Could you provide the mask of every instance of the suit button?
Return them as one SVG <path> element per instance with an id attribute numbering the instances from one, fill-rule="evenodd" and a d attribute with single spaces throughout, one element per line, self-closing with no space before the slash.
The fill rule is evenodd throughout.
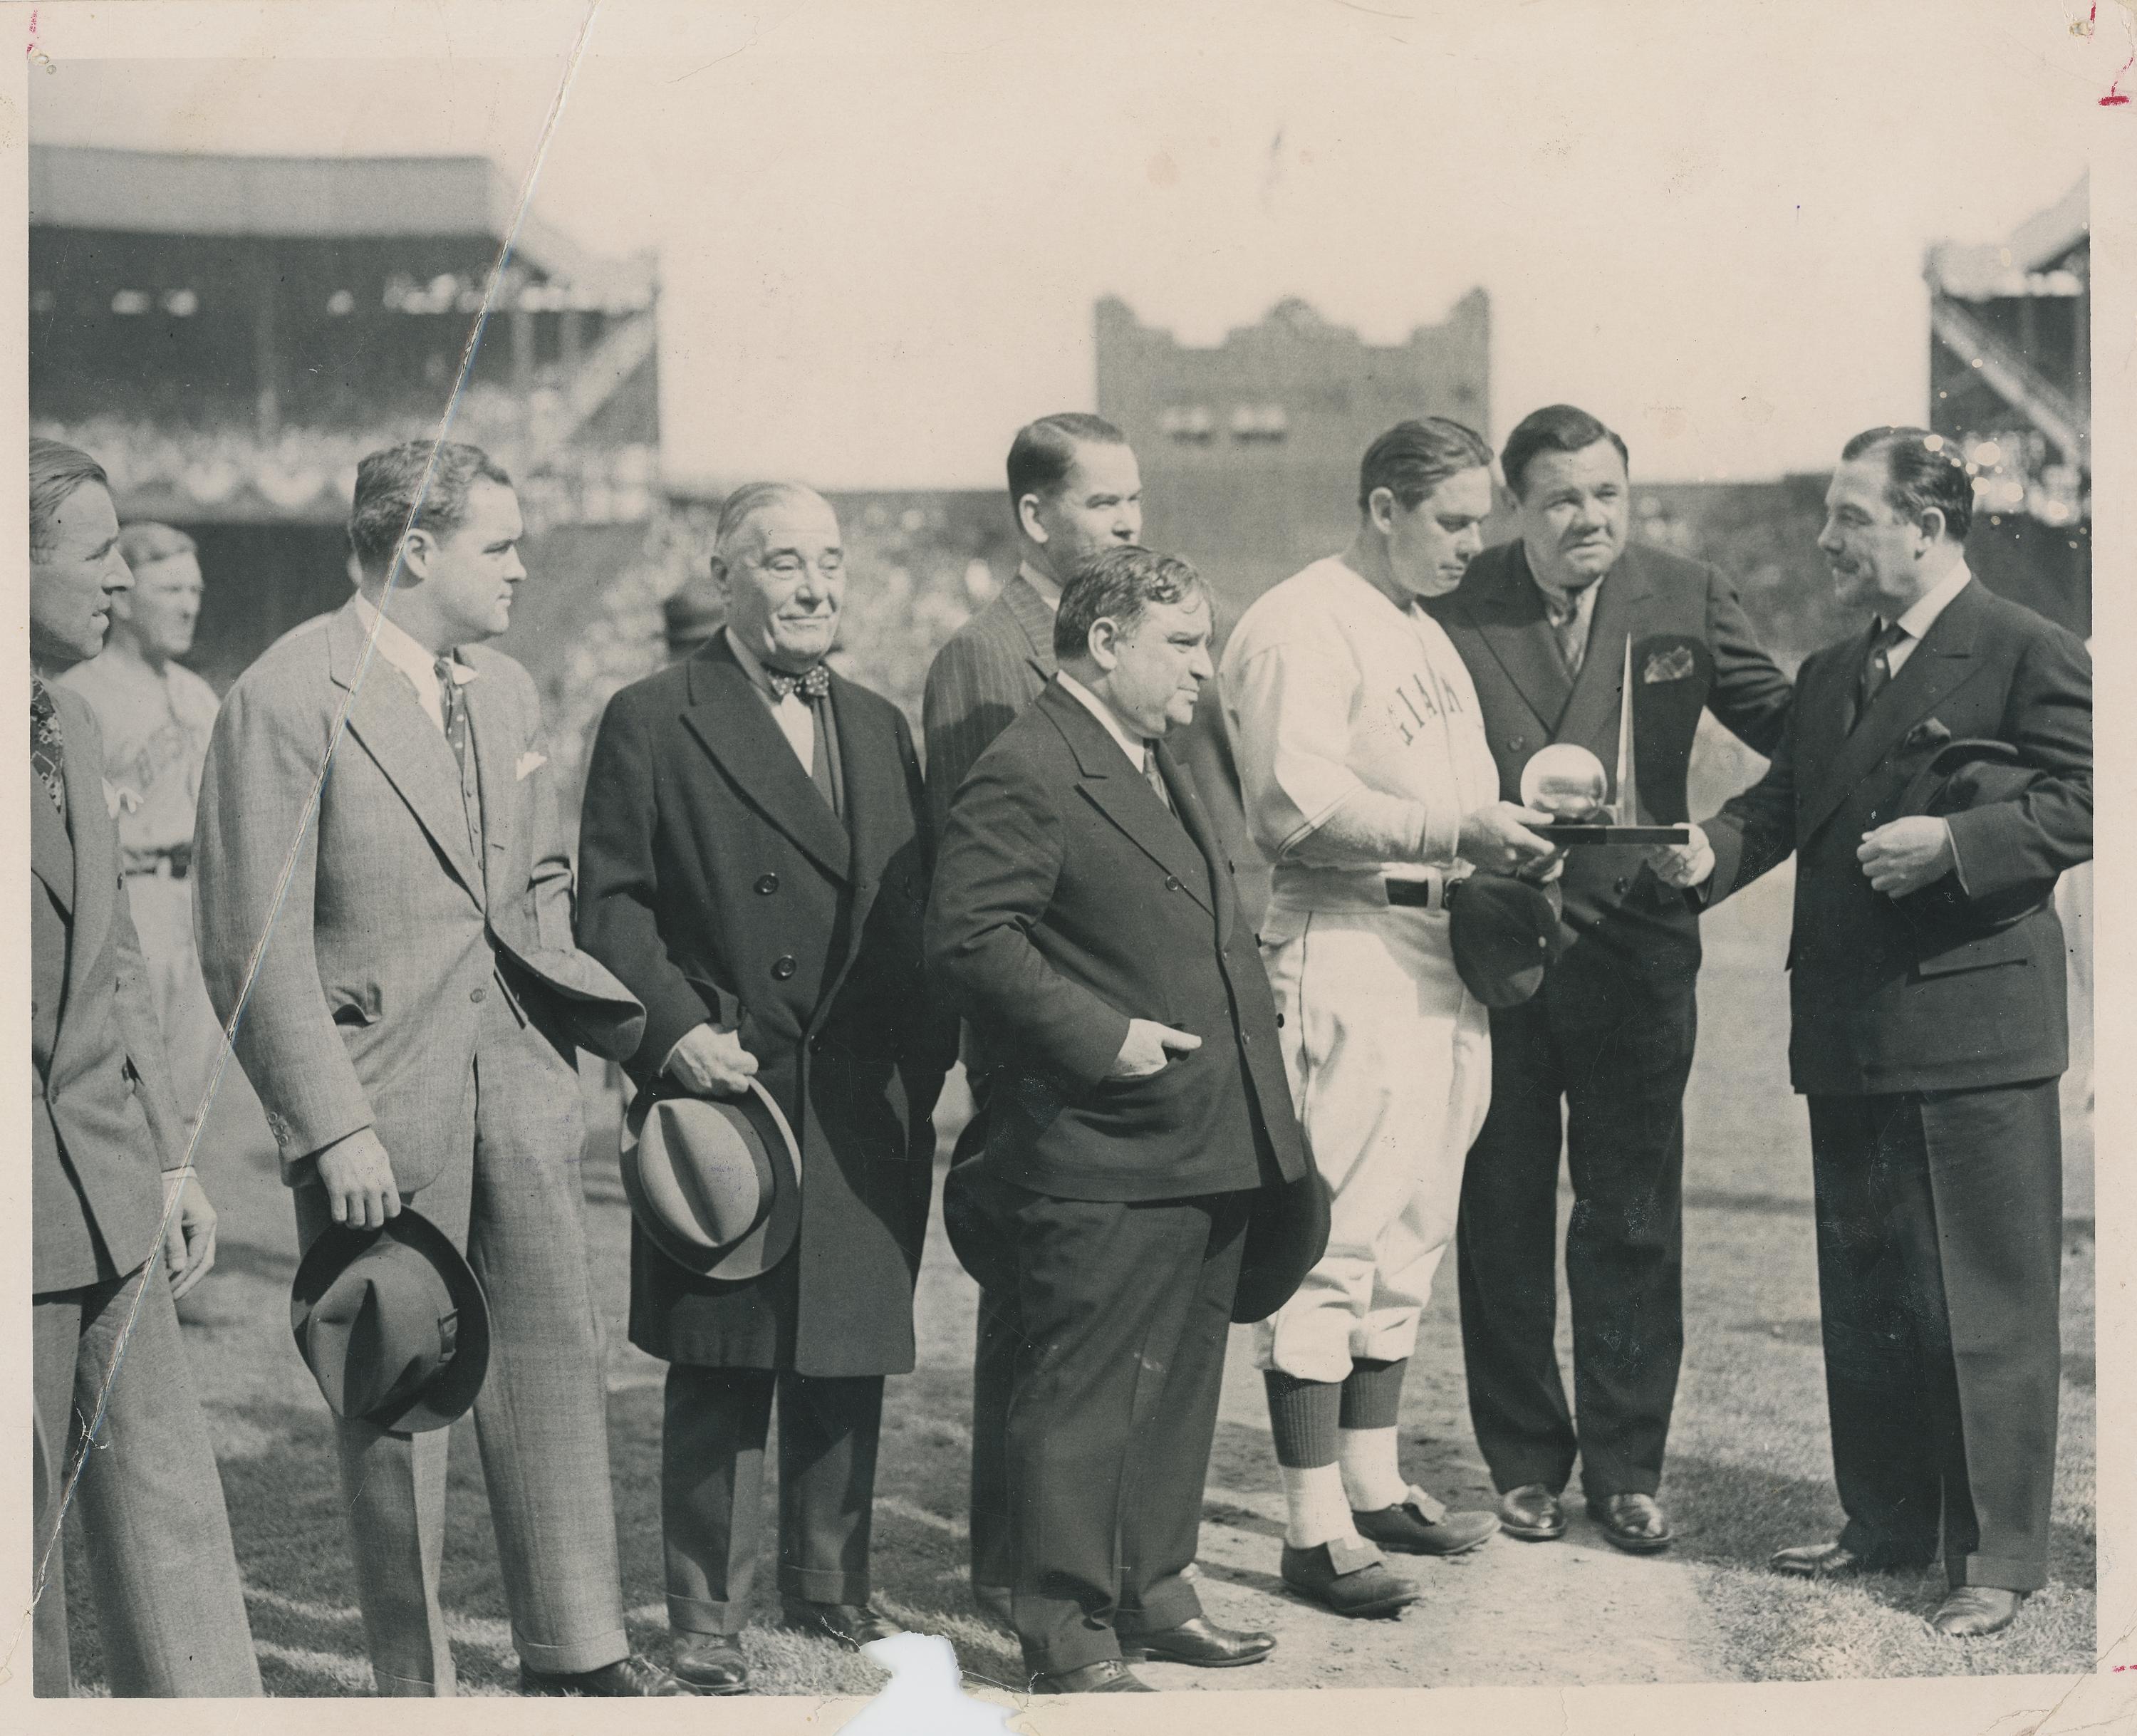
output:
<path id="1" fill-rule="evenodd" d="M 1275 1021 L 1277 1027 L 1280 1029 L 1285 1028 L 1285 1015 L 1279 1012 L 1276 1016 Z"/>
<path id="2" fill-rule="evenodd" d="M 824 1037 L 820 1032 L 809 1038 L 808 1045 L 811 1052 L 820 1053 L 824 1047 Z"/>
<path id="3" fill-rule="evenodd" d="M 1525 746 L 1525 738 L 1517 735 L 1508 738 L 1507 744 L 1509 751 L 1520 751 Z"/>
<path id="4" fill-rule="evenodd" d="M 756 881 L 754 889 L 760 895 L 770 895 L 775 893 L 778 890 L 779 881 L 776 873 L 767 873 Z"/>
<path id="5" fill-rule="evenodd" d="M 1629 891 L 1631 882 L 1629 877 L 1620 877 L 1614 883 L 1615 892 L 1621 896 Z"/>
<path id="6" fill-rule="evenodd" d="M 791 956 L 782 956 L 775 960 L 771 967 L 771 974 L 776 980 L 783 980 L 791 978 L 795 974 L 797 967 L 796 960 Z"/>
<path id="7" fill-rule="evenodd" d="M 471 1003 L 479 1004 L 486 999 L 486 986 L 478 986 L 470 990 L 470 999 Z"/>
<path id="8" fill-rule="evenodd" d="M 1176 877 L 1167 875 L 1165 883 L 1165 887 L 1167 891 L 1175 892 L 1181 890 L 1181 883 Z"/>

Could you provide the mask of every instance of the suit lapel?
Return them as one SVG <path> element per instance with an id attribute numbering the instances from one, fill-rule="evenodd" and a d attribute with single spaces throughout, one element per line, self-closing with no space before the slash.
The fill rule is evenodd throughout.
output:
<path id="1" fill-rule="evenodd" d="M 1131 763 L 1106 728 L 1081 703 L 1055 683 L 1050 683 L 1040 698 L 1078 761 L 1082 776 L 1078 789 L 1107 818 L 1171 875 L 1204 908 L 1211 912 L 1210 876 L 1198 844 Z M 1184 776 L 1175 762 L 1167 780 L 1176 791 Z"/>
<path id="2" fill-rule="evenodd" d="M 31 787 L 32 866 L 34 873 L 45 883 L 60 907 L 71 919 L 75 901 L 76 853 L 67 833 L 66 823 L 48 798 L 33 770 Z"/>
<path id="3" fill-rule="evenodd" d="M 1054 615 L 1020 571 L 1011 578 L 1000 594 L 1006 609 L 1024 634 L 1030 647 L 1026 659 L 1044 679 L 1051 679 L 1058 667 L 1052 646 Z"/>
<path id="4" fill-rule="evenodd" d="M 880 878 L 895 850 L 915 835 L 913 817 L 908 810 L 899 824 L 907 785 L 893 733 L 869 721 L 854 699 L 855 688 L 834 674 L 830 692 L 830 707 L 839 739 L 846 830 L 850 838 L 850 873 L 853 892 L 845 957 L 827 977 L 818 1009 L 819 1016 L 830 1007 L 861 949 L 869 915 L 881 889 Z"/>
<path id="5" fill-rule="evenodd" d="M 1531 577 L 1524 547 L 1516 541 L 1502 572 L 1467 609 L 1472 624 L 1546 731 L 1555 734 L 1574 690 L 1550 633 L 1541 593 Z"/>
<path id="6" fill-rule="evenodd" d="M 1206 861 L 1209 882 L 1214 893 L 1219 948 L 1227 942 L 1237 902 L 1231 892 L 1229 864 L 1215 836 L 1200 799 L 1199 789 L 1190 771 L 1165 742 L 1156 744 L 1156 760 L 1173 799 L 1176 811 L 1185 830 Z M 1190 891 L 1199 891 L 1196 883 L 1190 878 L 1182 880 Z"/>
<path id="7" fill-rule="evenodd" d="M 1626 645 L 1636 626 L 1642 603 L 1652 591 L 1648 573 L 1635 549 L 1628 549 L 1614 570 L 1599 582 L 1580 670 L 1555 732 L 1555 739 L 1590 745 L 1606 742 L 1609 751 L 1602 756 L 1614 781 L 1616 749 L 1623 693 Z M 1548 640 L 1550 633 L 1546 621 L 1542 631 Z"/>
<path id="8" fill-rule="evenodd" d="M 825 870 L 843 882 L 852 876 L 853 847 L 849 834 L 829 808 L 722 635 L 692 659 L 689 667 L 689 704 L 683 720 L 715 762 L 767 818 Z M 847 780 L 849 798 L 854 779 L 849 767 Z M 841 753 L 848 750 L 842 733 Z"/>
<path id="9" fill-rule="evenodd" d="M 470 896 L 481 906 L 484 897 L 484 879 L 473 858 L 455 755 L 441 731 L 431 723 L 402 673 L 380 655 L 363 664 L 365 630 L 353 601 L 329 621 L 329 669 L 334 682 L 352 692 L 348 727 L 398 791 Z"/>
<path id="10" fill-rule="evenodd" d="M 1828 819 L 1850 791 L 1882 762 L 1906 733 L 1979 669 L 1975 644 L 1979 619 L 1979 581 L 1970 581 L 1937 617 L 1898 673 L 1890 680 L 1852 731 L 1842 735 L 1852 683 L 1857 678 L 1868 640 L 1851 641 L 1848 657 L 1834 660 L 1817 715 L 1821 721 L 1815 746 L 1824 759 L 1804 780 L 1810 800 L 1799 816 L 1799 839 L 1806 840 Z"/>
<path id="11" fill-rule="evenodd" d="M 72 901 L 65 1007 L 76 1007 L 84 980 L 107 943 L 113 920 L 114 902 L 119 892 L 116 825 L 105 805 L 100 756 L 86 751 L 91 745 L 80 728 L 75 731 L 66 756 L 64 776 L 73 866 Z M 69 1069 L 56 1051 L 51 1067 L 55 1079 Z M 56 823 L 59 818 L 40 793 L 37 798 Z"/>

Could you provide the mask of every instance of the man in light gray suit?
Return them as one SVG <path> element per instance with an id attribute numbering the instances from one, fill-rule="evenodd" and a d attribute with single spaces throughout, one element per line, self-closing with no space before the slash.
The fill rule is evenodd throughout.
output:
<path id="1" fill-rule="evenodd" d="M 574 1046 L 621 1058 L 635 1046 L 644 1014 L 619 982 L 572 946 L 571 872 L 558 833 L 534 685 L 520 664 L 479 644 L 505 630 L 518 581 L 521 513 L 507 474 L 471 445 L 412 443 L 370 455 L 359 466 L 349 533 L 363 580 L 347 606 L 285 635 L 231 689 L 212 737 L 202 789 L 196 847 L 196 921 L 210 994 L 226 1023 L 242 1005 L 236 1053 L 269 1115 L 305 1247 L 333 1223 L 374 1228 L 411 1204 L 465 1250 L 490 1303 L 489 1372 L 474 1411 L 524 1692 L 630 1696 L 685 1693 L 668 1672 L 630 1654 L 624 1631 L 597 1337 L 587 1272 L 578 1165 L 584 1131 Z M 447 1431 L 407 1435 L 342 1418 L 337 1437 L 368 1648 L 380 1693 L 450 1695 L 455 1679 L 437 1590 L 444 1536 Z"/>
<path id="2" fill-rule="evenodd" d="M 102 779 L 103 742 L 88 703 L 51 678 L 100 649 L 114 596 L 130 585 L 104 471 L 87 454 L 54 441 L 35 440 L 30 450 L 32 1145 L 34 1537 L 33 1683 L 40 1697 L 72 1692 L 61 1524 L 70 1495 L 82 1519 L 109 1690 L 114 1696 L 253 1696 L 261 1690 L 221 1489 L 206 1427 L 192 1387 L 173 1301 L 205 1276 L 214 1260 L 216 1214 L 188 1166 L 183 1119 L 169 1094 L 147 971 L 119 877 L 119 838 Z"/>

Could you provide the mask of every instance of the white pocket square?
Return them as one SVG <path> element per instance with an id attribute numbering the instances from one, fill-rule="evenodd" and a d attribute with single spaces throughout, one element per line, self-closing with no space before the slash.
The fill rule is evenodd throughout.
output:
<path id="1" fill-rule="evenodd" d="M 516 780 L 523 780 L 548 762 L 546 756 L 541 752 L 530 751 L 522 755 L 516 764 L 515 776 Z"/>

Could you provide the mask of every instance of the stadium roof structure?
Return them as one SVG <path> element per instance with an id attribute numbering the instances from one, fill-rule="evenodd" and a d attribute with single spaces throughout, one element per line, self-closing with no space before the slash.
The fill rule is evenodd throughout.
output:
<path id="1" fill-rule="evenodd" d="M 2081 177 L 2060 200 L 2019 224 L 2003 241 L 1977 244 L 1940 243 L 1928 250 L 1925 275 L 1936 292 L 1964 300 L 1979 302 L 2029 294 L 2027 278 L 2054 271 L 2089 235 L 2089 173 Z M 2053 293 L 2073 293 L 2067 286 L 2056 285 Z"/>
<path id="2" fill-rule="evenodd" d="M 488 158 L 471 156 L 336 158 L 202 155 L 80 146 L 32 146 L 29 154 L 30 223 L 33 227 L 236 238 L 377 238 L 481 235 L 501 245 L 510 236 L 517 259 L 538 274 L 606 300 L 644 305 L 654 292 L 650 255 L 613 260 L 593 255 L 530 212 L 519 214 L 518 194 Z"/>

